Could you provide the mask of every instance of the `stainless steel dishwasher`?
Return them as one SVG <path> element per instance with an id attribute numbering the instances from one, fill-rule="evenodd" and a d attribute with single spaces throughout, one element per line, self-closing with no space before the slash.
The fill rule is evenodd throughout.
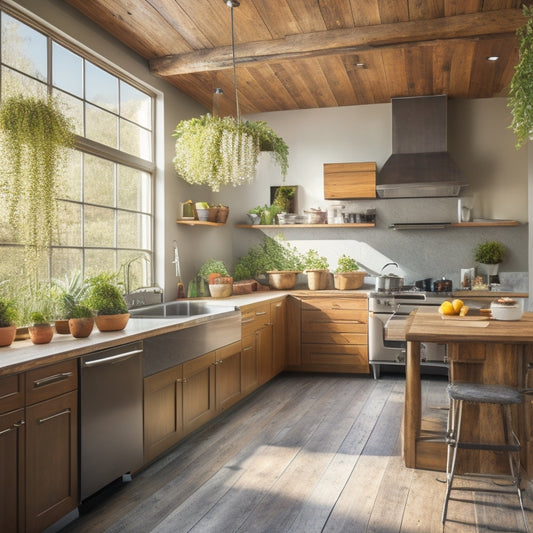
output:
<path id="1" fill-rule="evenodd" d="M 142 342 L 135 342 L 88 354 L 80 359 L 80 498 L 85 499 L 116 479 L 137 469 L 142 465 L 143 458 L 142 393 Z"/>

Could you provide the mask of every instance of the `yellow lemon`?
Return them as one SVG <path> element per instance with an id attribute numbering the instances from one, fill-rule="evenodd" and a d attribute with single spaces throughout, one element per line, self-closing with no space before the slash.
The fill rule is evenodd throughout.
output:
<path id="1" fill-rule="evenodd" d="M 465 305 L 463 305 L 460 310 L 459 315 L 462 316 L 466 316 L 469 310 L 469 306 Z"/>
<path id="2" fill-rule="evenodd" d="M 453 309 L 455 314 L 458 314 L 463 306 L 464 305 L 463 301 L 459 299 L 456 299 L 452 301 L 452 303 Z"/>
<path id="3" fill-rule="evenodd" d="M 448 301 L 444 301 L 440 306 L 439 311 L 441 314 L 446 315 L 454 315 L 455 313 L 452 303 L 453 302 Z"/>

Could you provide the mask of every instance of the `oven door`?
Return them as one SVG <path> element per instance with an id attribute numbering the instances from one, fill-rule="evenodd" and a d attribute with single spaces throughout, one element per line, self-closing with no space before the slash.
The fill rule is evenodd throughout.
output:
<path id="1" fill-rule="evenodd" d="M 389 313 L 385 314 L 371 313 L 369 317 L 369 361 L 380 361 L 405 362 L 406 358 L 405 325 L 407 316 L 393 315 Z"/>

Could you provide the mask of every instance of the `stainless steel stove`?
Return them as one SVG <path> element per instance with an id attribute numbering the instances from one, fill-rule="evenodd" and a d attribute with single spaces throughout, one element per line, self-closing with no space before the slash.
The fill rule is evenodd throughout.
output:
<path id="1" fill-rule="evenodd" d="M 382 365 L 390 365 L 405 366 L 407 344 L 405 338 L 405 329 L 407 317 L 412 311 L 422 307 L 434 307 L 436 311 L 442 302 L 452 297 L 450 293 L 436 293 L 420 291 L 416 288 L 405 288 L 399 292 L 385 292 L 373 291 L 369 293 L 369 362 L 372 368 L 374 378 L 378 379 Z M 432 367 L 442 367 L 446 372 L 446 348 L 445 344 L 421 343 L 421 361 L 422 369 Z"/>

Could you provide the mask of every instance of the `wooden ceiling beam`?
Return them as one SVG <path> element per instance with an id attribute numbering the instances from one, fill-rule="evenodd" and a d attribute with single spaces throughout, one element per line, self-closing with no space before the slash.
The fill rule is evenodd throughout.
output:
<path id="1" fill-rule="evenodd" d="M 287 36 L 283 39 L 244 43 L 235 46 L 236 62 L 240 67 L 261 62 L 278 62 L 283 60 L 366 51 L 380 47 L 388 47 L 408 44 L 419 44 L 428 41 L 481 38 L 489 36 L 513 33 L 526 22 L 521 9 L 504 9 L 496 11 L 489 11 L 444 17 L 421 21 L 413 21 L 291 35 Z M 176 55 L 166 56 L 150 60 L 150 68 L 152 73 L 161 77 L 219 70 L 232 67 L 232 54 L 231 45 Z"/>

